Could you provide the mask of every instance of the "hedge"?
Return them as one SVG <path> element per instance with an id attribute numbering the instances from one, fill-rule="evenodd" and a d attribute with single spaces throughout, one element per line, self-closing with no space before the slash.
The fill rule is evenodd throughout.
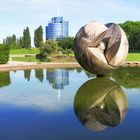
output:
<path id="1" fill-rule="evenodd" d="M 9 58 L 9 46 L 7 45 L 0 44 L 0 64 L 4 64 L 8 62 Z"/>

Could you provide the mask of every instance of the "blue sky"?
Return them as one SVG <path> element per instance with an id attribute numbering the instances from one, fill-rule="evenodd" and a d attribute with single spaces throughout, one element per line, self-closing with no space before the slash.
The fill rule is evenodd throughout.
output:
<path id="1" fill-rule="evenodd" d="M 52 16 L 53 17 L 57 15 L 57 7 L 61 8 L 60 9 L 60 13 L 64 18 L 64 19 L 69 21 L 70 27 L 70 36 L 74 36 L 81 26 L 85 25 L 88 21 L 93 21 L 93 20 L 105 23 L 110 22 L 114 22 L 118 23 L 123 22 L 127 20 L 140 20 L 140 1 L 138 0 L 27 0 L 0 0 L 0 42 L 2 42 L 2 39 L 9 35 L 16 34 L 17 36 L 21 36 L 24 28 L 27 26 L 29 26 L 32 38 L 33 38 L 33 34 L 34 30 L 35 29 L 40 25 L 42 25 L 44 29 L 44 37 L 45 35 L 45 27 L 48 23 L 48 22 Z"/>

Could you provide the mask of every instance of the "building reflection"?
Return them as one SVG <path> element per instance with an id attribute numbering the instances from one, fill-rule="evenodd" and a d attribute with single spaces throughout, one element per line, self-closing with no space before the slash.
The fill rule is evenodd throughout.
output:
<path id="1" fill-rule="evenodd" d="M 60 101 L 61 94 L 61 90 L 63 90 L 66 85 L 69 85 L 69 71 L 65 69 L 54 69 L 56 70 L 52 69 L 54 70 L 46 70 L 46 78 L 49 82 L 50 83 L 52 84 L 52 88 L 57 90 L 58 101 L 59 99 Z"/>
<path id="2" fill-rule="evenodd" d="M 109 79 L 103 78 L 95 78 L 97 79 L 93 79 L 86 82 L 79 88 L 76 94 L 74 102 L 74 109 L 76 116 L 80 122 L 81 123 L 87 128 L 94 131 L 101 131 L 105 129 L 110 126 L 111 127 L 115 127 L 121 124 L 123 121 L 127 112 L 128 107 L 128 103 L 127 98 L 120 86 L 113 81 Z"/>

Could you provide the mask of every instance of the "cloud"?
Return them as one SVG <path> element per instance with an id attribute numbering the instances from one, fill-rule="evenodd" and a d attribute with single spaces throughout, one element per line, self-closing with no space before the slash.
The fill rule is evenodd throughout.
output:
<path id="1" fill-rule="evenodd" d="M 69 20 L 70 24 L 70 35 L 74 36 L 80 27 L 85 24 L 89 21 L 94 20 L 100 21 L 104 23 L 111 22 L 123 22 L 126 20 L 139 20 L 140 14 L 140 2 L 135 0 L 132 2 L 133 1 L 123 0 L 87 0 L 89 1 L 81 0 L 69 0 L 71 1 L 65 0 L 31 0 L 27 1 L 23 0 L 10 0 L 12 1 L 6 0 L 1 0 L 0 9 L 0 14 L 1 20 L 0 27 L 5 27 L 7 24 L 7 28 L 12 28 L 12 24 L 18 27 L 22 27 L 31 26 L 32 30 L 31 28 L 32 35 L 34 30 L 33 28 L 39 26 L 39 25 L 43 25 L 45 31 L 45 27 L 50 19 L 50 18 L 57 15 L 57 6 L 61 7 L 60 8 L 60 14 L 65 17 L 64 18 L 65 20 Z M 9 30 L 9 34 L 13 34 L 11 33 L 14 32 L 14 28 Z M 1 32 L 0 39 L 1 41 L 3 37 L 2 33 Z"/>

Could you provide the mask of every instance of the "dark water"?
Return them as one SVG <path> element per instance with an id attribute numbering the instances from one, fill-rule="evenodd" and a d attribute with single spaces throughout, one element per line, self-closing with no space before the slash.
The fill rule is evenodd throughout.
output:
<path id="1" fill-rule="evenodd" d="M 119 69 L 109 75 L 104 79 L 96 79 L 94 75 L 87 73 L 80 69 L 66 69 L 44 70 L 31 70 L 0 73 L 0 139 L 4 140 L 76 140 L 125 140 L 140 139 L 140 68 L 122 68 L 124 69 Z M 94 124 L 91 120 L 88 124 L 87 122 L 91 116 L 94 117 Z M 102 123 L 106 128 L 99 132 Z M 92 125 L 94 129 L 85 127 Z M 83 115 L 78 118 L 79 112 Z M 100 99 L 104 96 L 104 99 Z M 82 118 L 83 116 L 88 118 Z M 96 102 L 97 100 L 101 103 Z"/>

